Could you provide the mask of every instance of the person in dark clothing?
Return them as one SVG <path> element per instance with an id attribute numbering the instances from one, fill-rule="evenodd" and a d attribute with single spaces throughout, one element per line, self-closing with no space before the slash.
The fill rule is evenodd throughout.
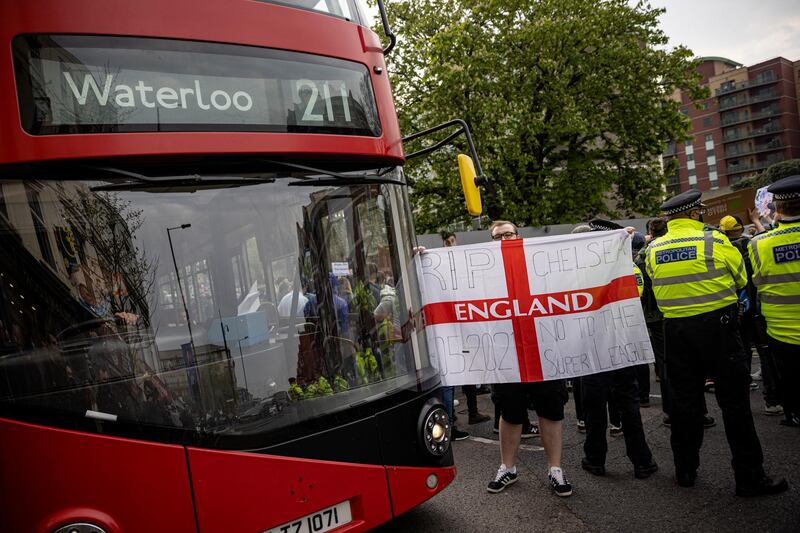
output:
<path id="1" fill-rule="evenodd" d="M 740 330 L 743 344 L 747 352 L 754 346 L 758 354 L 761 365 L 760 369 L 765 403 L 765 414 L 772 415 L 779 415 L 783 413 L 783 409 L 780 403 L 775 377 L 774 362 L 767 342 L 766 323 L 761 316 L 755 304 L 757 300 L 757 291 L 753 281 L 753 267 L 748 254 L 748 246 L 751 240 L 749 236 L 744 233 L 744 227 L 740 218 L 736 215 L 723 217 L 720 221 L 720 230 L 724 232 L 730 241 L 741 253 L 747 274 L 747 281 L 746 291 L 750 306 L 741 315 L 740 319 L 741 325 Z"/>
<path id="2" fill-rule="evenodd" d="M 605 432 L 607 425 L 606 411 L 608 403 L 613 405 L 613 411 L 619 413 L 626 447 L 626 453 L 633 465 L 635 477 L 641 479 L 648 478 L 659 469 L 646 441 L 639 408 L 639 393 L 637 381 L 637 372 L 635 367 L 626 367 L 581 377 L 586 428 L 586 439 L 584 443 L 585 456 L 581 462 L 582 468 L 595 475 L 605 475 L 605 461 L 608 448 Z M 610 231 L 623 227 L 611 221 L 594 218 L 589 224 L 593 231 Z"/>
<path id="3" fill-rule="evenodd" d="M 462 385 L 462 391 L 467 399 L 468 419 L 468 424 L 472 425 L 484 422 L 491 418 L 487 415 L 479 412 L 477 404 L 478 385 Z M 444 247 L 454 247 L 458 245 L 456 237 L 454 233 L 447 231 L 442 231 L 441 236 Z"/>

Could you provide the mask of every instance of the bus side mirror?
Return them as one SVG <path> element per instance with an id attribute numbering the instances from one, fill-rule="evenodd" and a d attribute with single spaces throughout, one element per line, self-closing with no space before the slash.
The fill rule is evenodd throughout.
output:
<path id="1" fill-rule="evenodd" d="M 464 154 L 459 154 L 457 159 L 462 188 L 468 213 L 473 217 L 480 216 L 482 212 L 482 206 L 480 192 L 476 183 L 476 174 L 472 158 Z"/>

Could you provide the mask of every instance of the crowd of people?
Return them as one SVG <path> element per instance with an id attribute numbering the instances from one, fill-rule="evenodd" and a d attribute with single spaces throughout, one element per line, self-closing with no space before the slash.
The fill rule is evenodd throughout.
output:
<path id="1" fill-rule="evenodd" d="M 744 497 L 777 494 L 789 488 L 786 479 L 769 477 L 763 468 L 763 451 L 754 425 L 749 393 L 762 379 L 765 415 L 784 415 L 781 425 L 800 429 L 800 392 L 789 380 L 800 373 L 800 174 L 775 182 L 768 190 L 774 195 L 775 221 L 766 228 L 757 223 L 757 234 L 750 236 L 740 218 L 726 215 L 716 227 L 704 224 L 704 208 L 699 191 L 691 190 L 674 196 L 661 205 L 663 216 L 648 222 L 646 236 L 625 227 L 633 236 L 633 267 L 654 352 L 656 377 L 660 384 L 664 425 L 670 427 L 675 479 L 680 488 L 694 487 L 696 481 L 704 429 L 717 424 L 707 411 L 705 392 L 715 393 L 731 453 L 736 495 Z M 497 494 L 518 480 L 517 455 L 522 437 L 541 436 L 547 464 L 547 478 L 556 496 L 571 496 L 573 489 L 562 468 L 561 456 L 564 410 L 570 385 L 574 397 L 579 430 L 586 433 L 581 467 L 593 475 L 604 476 L 607 449 L 606 430 L 611 420 L 610 435 L 623 435 L 635 478 L 646 479 L 659 469 L 645 437 L 639 408 L 651 406 L 649 365 L 639 365 L 588 375 L 578 379 L 492 385 L 492 399 L 496 407 L 495 426 L 500 442 L 500 466 L 486 489 Z M 492 240 L 521 239 L 513 222 L 499 220 L 492 223 L 490 233 Z M 623 229 L 612 221 L 596 219 L 575 228 L 574 232 Z M 469 423 L 483 422 L 490 417 L 477 412 L 474 387 L 463 390 L 469 399 Z M 446 388 L 444 400 L 452 415 L 452 387 Z M 455 235 L 442 233 L 445 246 L 456 246 Z M 751 364 L 754 351 L 760 359 L 760 371 L 752 373 Z M 465 439 L 469 434 L 454 427 L 453 440 Z M 528 420 L 528 409 L 536 411 L 539 426 Z"/>

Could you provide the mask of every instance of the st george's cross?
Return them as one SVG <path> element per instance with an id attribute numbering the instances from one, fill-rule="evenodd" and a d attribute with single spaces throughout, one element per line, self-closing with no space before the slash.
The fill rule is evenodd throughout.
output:
<path id="1" fill-rule="evenodd" d="M 423 301 L 422 313 L 432 362 L 437 366 L 444 385 L 487 383 L 529 382 L 575 377 L 653 361 L 653 355 L 639 298 L 631 255 L 630 235 L 623 230 L 537 238 L 521 239 L 428 250 L 416 259 Z"/>

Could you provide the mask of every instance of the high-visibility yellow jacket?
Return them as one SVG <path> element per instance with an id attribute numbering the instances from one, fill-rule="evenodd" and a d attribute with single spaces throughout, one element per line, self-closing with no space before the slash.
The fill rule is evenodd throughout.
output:
<path id="1" fill-rule="evenodd" d="M 792 344 L 800 345 L 800 220 L 782 224 L 777 228 L 752 239 L 749 246 L 749 253 L 753 269 L 753 282 L 757 287 L 762 313 L 767 322 L 767 331 L 770 336 L 780 341 Z"/>
<path id="2" fill-rule="evenodd" d="M 641 271 L 639 267 L 634 263 L 633 265 L 634 273 L 636 280 L 639 297 L 641 298 L 644 290 L 644 279 Z"/>
<path id="3" fill-rule="evenodd" d="M 745 287 L 747 280 L 741 252 L 730 243 L 725 235 L 717 231 L 704 231 L 703 223 L 687 218 L 680 218 L 668 221 L 668 232 L 650 243 L 646 259 L 646 266 L 658 305 L 666 318 L 684 318 L 712 311 L 735 303 L 738 299 L 737 290 Z"/>

